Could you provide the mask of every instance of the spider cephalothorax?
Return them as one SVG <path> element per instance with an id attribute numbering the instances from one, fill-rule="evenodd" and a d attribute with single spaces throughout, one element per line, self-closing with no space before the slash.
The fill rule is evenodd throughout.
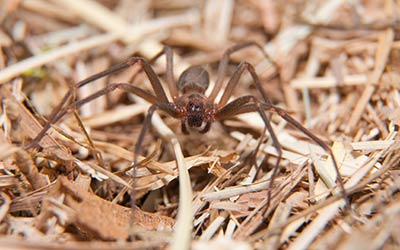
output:
<path id="1" fill-rule="evenodd" d="M 185 94 L 176 100 L 176 106 L 180 107 L 181 113 L 181 119 L 182 129 L 183 133 L 188 134 L 189 132 L 187 127 L 196 129 L 201 133 L 205 133 L 209 130 L 211 126 L 211 122 L 214 120 L 213 115 L 214 105 L 208 101 L 204 95 L 200 93 L 192 93 L 188 94 Z"/>
<path id="2" fill-rule="evenodd" d="M 200 100 L 201 96 L 193 94 L 189 97 L 190 99 L 187 104 L 186 109 L 188 115 L 187 116 L 188 125 L 191 127 L 200 127 L 202 124 L 204 120 L 205 112 L 204 103 Z"/>

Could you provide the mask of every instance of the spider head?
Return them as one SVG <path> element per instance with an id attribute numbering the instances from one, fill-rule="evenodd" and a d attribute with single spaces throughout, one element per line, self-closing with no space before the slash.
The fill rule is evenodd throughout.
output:
<path id="1" fill-rule="evenodd" d="M 189 135 L 188 127 L 196 130 L 201 133 L 206 133 L 210 128 L 212 121 L 214 120 L 213 113 L 214 108 L 212 103 L 207 100 L 207 97 L 200 93 L 193 92 L 191 93 L 187 93 L 176 99 L 175 103 L 179 110 L 179 116 L 181 119 L 182 132 Z"/>
<path id="2" fill-rule="evenodd" d="M 194 97 L 195 98 L 189 98 L 189 102 L 188 100 L 186 107 L 187 115 L 187 120 L 189 127 L 200 127 L 203 123 L 205 117 L 205 111 L 203 102 L 199 99 Z"/>

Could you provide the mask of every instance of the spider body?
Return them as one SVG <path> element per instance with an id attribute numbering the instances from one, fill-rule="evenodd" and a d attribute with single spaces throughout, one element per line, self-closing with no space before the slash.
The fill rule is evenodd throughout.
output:
<path id="1" fill-rule="evenodd" d="M 205 69 L 199 66 L 192 66 L 185 70 L 181 75 L 177 83 L 177 88 L 183 95 L 175 99 L 175 103 L 181 114 L 180 118 L 181 120 L 181 128 L 183 133 L 188 134 L 189 132 L 188 127 L 198 129 L 199 133 L 204 133 L 208 132 L 211 126 L 211 122 L 215 120 L 213 116 L 215 112 L 215 107 L 213 103 L 209 101 L 205 94 L 205 92 L 209 85 L 209 74 Z"/>

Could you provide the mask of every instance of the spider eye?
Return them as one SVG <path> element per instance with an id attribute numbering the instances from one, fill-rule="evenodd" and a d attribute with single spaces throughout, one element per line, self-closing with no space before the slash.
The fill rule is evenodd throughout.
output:
<path id="1" fill-rule="evenodd" d="M 189 112 L 202 112 L 203 109 L 202 105 L 199 104 L 189 103 Z"/>

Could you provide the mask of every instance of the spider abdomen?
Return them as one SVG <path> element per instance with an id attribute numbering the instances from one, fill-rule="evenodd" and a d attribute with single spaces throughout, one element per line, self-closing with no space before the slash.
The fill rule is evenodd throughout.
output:
<path id="1" fill-rule="evenodd" d="M 183 72 L 179 78 L 177 85 L 179 90 L 183 93 L 185 94 L 189 92 L 195 92 L 204 94 L 205 90 L 208 88 L 209 84 L 209 75 L 207 71 L 203 68 L 199 66 L 192 66 L 187 69 Z"/>

